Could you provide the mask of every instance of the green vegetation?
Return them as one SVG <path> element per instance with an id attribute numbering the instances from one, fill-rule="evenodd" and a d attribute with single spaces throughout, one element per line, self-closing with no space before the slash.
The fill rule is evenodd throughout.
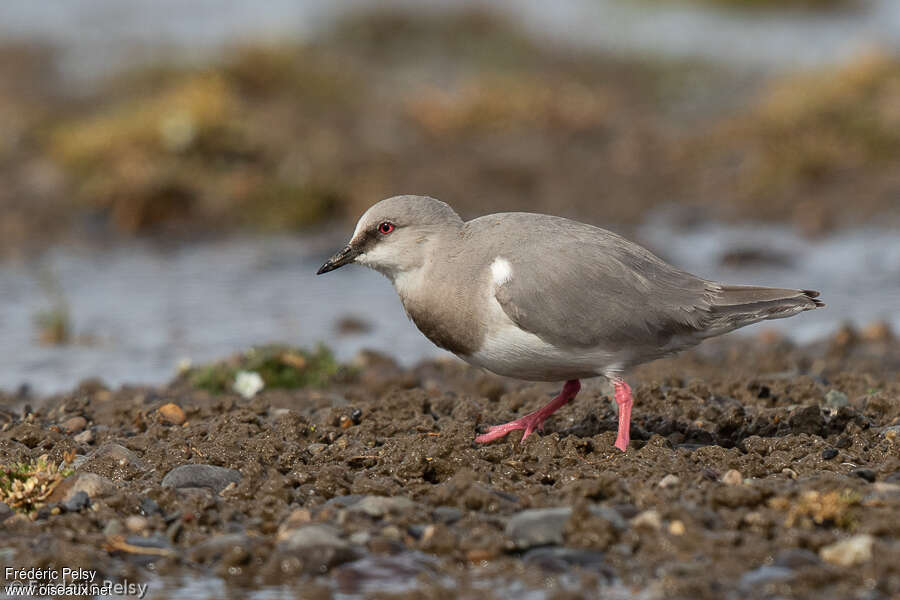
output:
<path id="1" fill-rule="evenodd" d="M 30 512 L 43 506 L 60 482 L 73 472 L 69 469 L 58 470 L 57 465 L 51 465 L 42 457 L 35 461 L 5 465 L 0 465 L 0 500 L 12 508 L 22 512 Z"/>
<path id="2" fill-rule="evenodd" d="M 351 374 L 348 367 L 340 365 L 326 346 L 320 345 L 313 351 L 279 345 L 272 345 L 253 348 L 244 353 L 218 363 L 189 369 L 184 375 L 193 386 L 217 393 L 231 390 L 238 372 L 243 371 L 255 372 L 260 375 L 267 388 L 277 388 L 323 387 Z"/>

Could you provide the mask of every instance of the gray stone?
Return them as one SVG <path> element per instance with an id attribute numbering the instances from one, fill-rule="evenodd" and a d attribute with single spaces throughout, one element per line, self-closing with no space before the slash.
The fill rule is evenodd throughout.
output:
<path id="1" fill-rule="evenodd" d="M 327 445 L 320 443 L 312 443 L 307 446 L 307 450 L 310 454 L 315 455 L 319 454 L 327 448 Z"/>
<path id="2" fill-rule="evenodd" d="M 13 514 L 13 510 L 6 504 L 0 501 L 0 522 L 2 522 Z"/>
<path id="3" fill-rule="evenodd" d="M 416 503 L 405 497 L 393 497 L 367 496 L 349 507 L 348 510 L 352 512 L 361 512 L 375 518 L 380 518 L 390 513 L 400 513 L 414 508 Z"/>
<path id="4" fill-rule="evenodd" d="M 190 464 L 177 467 L 171 470 L 162 480 L 162 486 L 178 489 L 187 488 L 206 488 L 219 492 L 231 483 L 238 484 L 241 480 L 241 475 L 239 471 L 233 469 L 211 465 L 197 464 Z"/>
<path id="5" fill-rule="evenodd" d="M 839 390 L 831 389 L 825 395 L 823 402 L 825 406 L 833 409 L 837 409 L 851 405 L 850 404 L 848 396 Z"/>
<path id="6" fill-rule="evenodd" d="M 51 497 L 51 501 L 63 503 L 72 500 L 80 491 L 85 493 L 92 499 L 96 499 L 114 493 L 117 489 L 117 485 L 111 480 L 105 477 L 93 473 L 81 472 L 73 475 L 65 479 Z"/>
<path id="7" fill-rule="evenodd" d="M 323 524 L 312 524 L 290 530 L 279 544 L 279 549 L 291 551 L 307 550 L 316 548 L 349 549 L 350 544 L 339 537 L 339 531 L 334 527 Z"/>
<path id="8" fill-rule="evenodd" d="M 117 462 L 123 466 L 127 465 L 131 467 L 142 471 L 148 469 L 142 460 L 132 451 L 119 444 L 111 442 L 106 442 L 88 455 L 86 460 L 105 459 L 110 459 Z"/>
<path id="9" fill-rule="evenodd" d="M 746 592 L 754 590 L 759 587 L 769 584 L 788 580 L 794 576 L 794 572 L 789 568 L 781 566 L 774 566 L 766 565 L 745 573 L 741 578 L 739 582 L 739 589 Z"/>
<path id="10" fill-rule="evenodd" d="M 514 545 L 520 549 L 526 549 L 538 546 L 562 544 L 564 527 L 571 515 L 572 511 L 571 507 L 554 507 L 556 508 L 532 509 L 524 510 L 514 515 L 507 523 L 505 532 L 507 537 L 511 539 Z"/>
<path id="11" fill-rule="evenodd" d="M 774 562 L 774 566 L 783 567 L 790 569 L 797 569 L 808 566 L 814 566 L 821 563 L 819 556 L 810 550 L 801 548 L 793 548 L 781 552 L 777 555 Z"/>
<path id="12" fill-rule="evenodd" d="M 82 490 L 80 490 L 70 495 L 72 496 L 59 505 L 67 512 L 78 512 L 90 505 L 90 498 L 89 494 Z"/>
<path id="13" fill-rule="evenodd" d="M 555 508 L 531 509 L 524 510 L 512 516 L 506 524 L 506 535 L 518 549 L 525 549 L 547 545 L 560 545 L 563 541 L 563 531 L 566 523 L 572 514 L 572 507 L 553 507 Z M 609 521 L 616 529 L 624 530 L 628 525 L 618 512 L 611 508 L 604 506 L 594 505 L 588 508 L 593 516 Z"/>
<path id="14" fill-rule="evenodd" d="M 449 506 L 441 506 L 434 509 L 433 514 L 434 520 L 447 524 L 451 524 L 461 519 L 464 513 L 459 509 Z"/>
<path id="15" fill-rule="evenodd" d="M 164 515 L 163 511 L 156 501 L 149 497 L 145 497 L 140 501 L 139 508 L 140 513 L 144 516 L 151 516 L 154 514 Z"/>
<path id="16" fill-rule="evenodd" d="M 119 535 L 123 534 L 124 528 L 122 524 L 119 520 L 113 519 L 115 520 L 108 521 L 103 530 L 103 534 L 108 537 Z"/>
<path id="17" fill-rule="evenodd" d="M 360 494 L 349 494 L 347 495 L 335 496 L 326 501 L 324 505 L 331 507 L 336 506 L 340 508 L 346 508 L 358 502 L 367 496 Z"/>
<path id="18" fill-rule="evenodd" d="M 86 462 L 89 456 L 76 454 L 70 463 L 67 464 L 64 460 L 58 466 L 58 470 L 61 471 L 65 469 L 77 470 L 80 466 Z"/>

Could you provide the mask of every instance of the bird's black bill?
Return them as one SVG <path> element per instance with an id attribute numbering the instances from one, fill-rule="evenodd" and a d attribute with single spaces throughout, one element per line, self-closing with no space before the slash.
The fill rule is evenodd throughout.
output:
<path id="1" fill-rule="evenodd" d="M 317 272 L 317 275 L 323 274 L 334 270 L 354 261 L 359 252 L 348 245 L 325 262 Z"/>

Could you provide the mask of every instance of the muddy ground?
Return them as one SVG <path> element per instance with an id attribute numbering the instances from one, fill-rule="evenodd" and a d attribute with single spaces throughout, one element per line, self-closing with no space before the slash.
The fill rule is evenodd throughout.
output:
<path id="1" fill-rule="evenodd" d="M 600 381 L 587 384 L 576 401 L 549 420 L 544 434 L 479 446 L 472 441 L 479 427 L 509 420 L 546 402 L 559 386 L 502 380 L 447 359 L 404 370 L 381 356 L 366 355 L 325 389 L 264 390 L 253 398 L 196 389 L 185 376 L 165 387 L 108 389 L 98 382 L 85 382 L 70 393 L 1 412 L 0 463 L 8 465 L 46 455 L 51 464 L 73 458 L 73 471 L 40 509 L 2 517 L 0 551 L 12 567 L 99 568 L 101 578 L 152 581 L 151 594 L 183 598 L 178 585 L 220 577 L 233 598 L 270 585 L 292 597 L 329 597 L 336 592 L 383 597 L 581 597 L 603 593 L 612 598 L 892 598 L 900 595 L 900 344 L 878 328 L 861 335 L 846 330 L 822 344 L 801 348 L 771 336 L 713 341 L 681 357 L 644 366 L 631 376 L 636 396 L 631 445 L 625 454 L 613 448 L 616 419 L 608 388 Z M 224 469 L 177 469 L 186 465 L 210 465 Z M 7 396 L 4 407 L 23 400 Z"/>

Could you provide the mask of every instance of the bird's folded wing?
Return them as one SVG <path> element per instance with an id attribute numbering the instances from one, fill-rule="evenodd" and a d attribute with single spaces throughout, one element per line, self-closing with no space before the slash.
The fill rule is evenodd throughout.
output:
<path id="1" fill-rule="evenodd" d="M 578 348 L 629 346 L 664 347 L 676 336 L 690 335 L 704 328 L 716 285 L 669 265 L 645 249 L 609 232 L 592 228 L 590 235 L 559 238 L 517 249 L 508 281 L 497 287 L 495 297 L 507 315 L 520 327 L 559 347 Z"/>

